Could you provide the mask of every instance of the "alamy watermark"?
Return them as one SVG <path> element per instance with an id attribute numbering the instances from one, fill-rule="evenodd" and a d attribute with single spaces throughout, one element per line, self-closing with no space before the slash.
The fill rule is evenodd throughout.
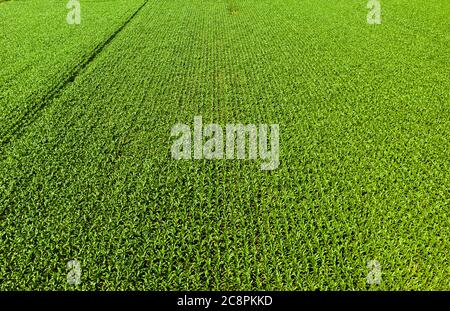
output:
<path id="1" fill-rule="evenodd" d="M 226 124 L 225 131 L 219 124 L 211 124 L 203 125 L 203 121 L 201 116 L 194 116 L 193 135 L 190 126 L 185 124 L 180 123 L 173 126 L 171 130 L 171 136 L 179 137 L 173 143 L 171 149 L 172 157 L 176 160 L 206 159 L 210 160 L 217 159 L 239 159 L 237 160 L 250 159 L 255 160 L 259 158 L 264 161 L 260 166 L 261 170 L 274 170 L 278 168 L 279 164 L 279 124 L 270 124 L 270 140 L 269 137 L 269 125 L 265 124 L 256 125 L 252 124 L 245 125 L 241 124 Z"/>
<path id="2" fill-rule="evenodd" d="M 376 0 L 369 0 L 367 4 L 367 9 L 371 10 L 368 12 L 367 19 L 367 23 L 371 25 L 377 24 L 377 25 L 381 24 L 381 5 L 380 1 Z"/>
<path id="3" fill-rule="evenodd" d="M 81 284 L 81 266 L 79 262 L 75 259 L 76 260 L 71 260 L 68 262 L 66 267 L 69 271 L 67 275 L 67 281 L 69 285 L 77 285 Z"/>
<path id="4" fill-rule="evenodd" d="M 379 261 L 375 260 L 369 260 L 367 264 L 367 268 L 370 270 L 366 278 L 369 285 L 375 285 L 373 284 L 380 285 L 381 281 L 381 267 Z"/>
<path id="5" fill-rule="evenodd" d="M 81 6 L 79 0 L 71 0 L 67 3 L 66 8 L 70 10 L 67 15 L 66 18 L 67 23 L 71 25 L 77 25 L 81 24 Z"/>

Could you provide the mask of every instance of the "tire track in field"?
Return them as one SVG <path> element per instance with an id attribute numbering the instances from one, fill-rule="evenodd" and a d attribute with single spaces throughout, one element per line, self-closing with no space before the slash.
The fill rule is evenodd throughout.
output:
<path id="1" fill-rule="evenodd" d="M 122 25 L 115 30 L 107 39 L 100 43 L 94 48 L 89 56 L 84 59 L 70 71 L 68 75 L 45 94 L 33 104 L 32 104 L 30 109 L 25 112 L 21 118 L 15 122 L 13 124 L 9 129 L 5 131 L 4 136 L 0 140 L 0 150 L 6 145 L 10 143 L 13 139 L 21 136 L 26 128 L 38 118 L 40 112 L 51 103 L 54 99 L 59 97 L 62 92 L 71 84 L 72 84 L 75 80 L 97 57 L 114 39 L 137 15 L 149 1 L 145 0 L 125 21 Z"/>

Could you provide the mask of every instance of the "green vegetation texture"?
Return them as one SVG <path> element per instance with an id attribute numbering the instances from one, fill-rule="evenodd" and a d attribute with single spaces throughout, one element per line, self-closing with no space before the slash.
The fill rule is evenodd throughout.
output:
<path id="1" fill-rule="evenodd" d="M 0 3 L 0 290 L 450 290 L 450 91 L 450 6 L 447 0 L 382 0 L 382 25 L 367 24 L 367 1 L 291 0 L 141 0 L 81 1 L 81 25 L 66 24 L 66 1 L 35 0 L 16 0 Z M 171 127 L 178 122 L 189 124 L 200 114 L 204 123 L 280 124 L 280 167 L 273 171 L 260 171 L 258 161 L 204 160 L 176 161 L 171 158 Z M 82 268 L 81 285 L 68 285 L 66 263 L 77 258 Z M 379 260 L 382 279 L 380 285 L 367 285 L 368 260 Z"/>

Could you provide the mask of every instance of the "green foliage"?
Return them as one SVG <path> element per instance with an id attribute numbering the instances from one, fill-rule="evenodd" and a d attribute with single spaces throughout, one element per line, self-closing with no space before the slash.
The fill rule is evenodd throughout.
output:
<path id="1" fill-rule="evenodd" d="M 0 6 L 0 23 L 7 26 L 6 65 L 0 69 L 0 140 L 6 137 L 14 123 L 46 94 L 45 106 L 0 148 L 0 289 L 93 290 L 415 290 L 440 290 L 449 288 L 449 244 L 450 170 L 449 153 L 450 119 L 448 46 L 449 8 L 445 0 L 397 1 L 383 2 L 383 24 L 367 25 L 365 1 L 178 0 L 174 1 L 151 1 L 91 60 L 93 49 L 109 38 L 140 5 L 142 1 L 84 2 L 81 28 L 64 25 L 65 8 L 50 8 L 54 1 L 29 1 Z M 197 114 L 207 123 L 280 124 L 281 167 L 271 172 L 260 171 L 257 161 L 174 161 L 170 154 L 170 127 L 179 122 L 190 123 Z M 81 284 L 76 287 L 67 284 L 66 262 L 75 258 L 81 263 Z M 368 286 L 366 263 L 377 259 L 381 264 L 382 284 Z M 81 62 L 87 62 L 70 83 L 63 84 L 55 94 L 50 92 Z M 18 23 L 5 22 L 4 16 L 16 16 Z"/>
<path id="2" fill-rule="evenodd" d="M 82 3 L 83 22 L 79 25 L 68 25 L 66 21 L 67 10 L 65 1 L 60 2 L 44 0 L 34 1 L 13 1 L 7 5 L 0 8 L 0 26 L 2 30 L 0 41 L 2 60 L 2 65 L 0 69 L 0 144 L 4 144 L 22 128 L 24 124 L 32 123 L 36 116 L 61 89 L 69 82 L 71 77 L 89 56 L 94 51 L 130 16 L 143 1 L 139 0 L 126 1 L 122 0 L 117 0 L 105 2 L 87 1 Z"/>

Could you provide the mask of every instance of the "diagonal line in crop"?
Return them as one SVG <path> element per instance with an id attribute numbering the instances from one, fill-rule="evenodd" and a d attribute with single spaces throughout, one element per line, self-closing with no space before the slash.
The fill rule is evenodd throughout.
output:
<path id="1" fill-rule="evenodd" d="M 31 106 L 31 108 L 24 113 L 23 116 L 16 121 L 5 134 L 3 138 L 0 138 L 0 148 L 5 146 L 15 138 L 20 137 L 26 127 L 34 122 L 38 116 L 40 111 L 51 103 L 56 98 L 61 94 L 63 90 L 67 88 L 82 72 L 112 41 L 136 16 L 149 1 L 145 0 L 128 18 L 123 24 L 119 27 L 105 40 L 97 45 L 92 51 L 89 56 L 83 59 L 82 61 L 69 71 L 69 74 L 52 88 L 44 95 L 40 99 L 35 101 Z"/>

